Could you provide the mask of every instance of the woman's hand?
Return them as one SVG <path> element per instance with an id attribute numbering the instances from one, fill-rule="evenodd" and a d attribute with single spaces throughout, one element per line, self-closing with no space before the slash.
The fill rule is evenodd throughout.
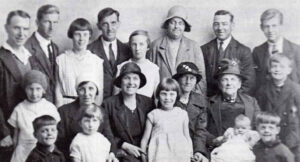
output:
<path id="1" fill-rule="evenodd" d="M 113 152 L 111 152 L 106 160 L 106 162 L 119 162 L 119 161 L 115 156 Z"/>
<path id="2" fill-rule="evenodd" d="M 128 153 L 131 155 L 136 156 L 134 157 L 139 157 L 141 156 L 141 152 L 143 152 L 142 149 L 134 145 L 130 144 L 126 142 L 125 141 L 122 145 L 122 149 L 123 149 Z"/>

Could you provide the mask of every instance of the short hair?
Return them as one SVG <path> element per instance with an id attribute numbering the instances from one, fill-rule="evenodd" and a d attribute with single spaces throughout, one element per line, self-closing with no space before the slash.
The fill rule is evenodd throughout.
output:
<path id="1" fill-rule="evenodd" d="M 129 38 L 129 45 L 131 45 L 131 42 L 133 37 L 138 35 L 142 35 L 146 37 L 147 38 L 146 42 L 147 40 L 147 47 L 149 48 L 150 47 L 150 43 L 151 43 L 150 37 L 147 31 L 143 30 L 137 30 L 132 33 L 131 34 Z"/>
<path id="2" fill-rule="evenodd" d="M 44 5 L 39 8 L 37 12 L 37 20 L 41 20 L 42 19 L 44 15 L 51 14 L 55 13 L 60 14 L 59 8 L 57 6 L 49 4 L 45 5 Z"/>
<path id="3" fill-rule="evenodd" d="M 70 39 L 74 38 L 73 37 L 74 32 L 80 30 L 78 31 L 83 31 L 88 30 L 90 33 L 91 36 L 93 32 L 92 29 L 91 25 L 88 20 L 87 20 L 83 18 L 78 18 L 76 19 L 71 23 L 67 34 Z"/>
<path id="4" fill-rule="evenodd" d="M 234 15 L 230 12 L 226 10 L 219 10 L 215 12 L 214 16 L 221 15 L 229 15 L 230 17 L 230 21 L 233 22 L 234 20 Z"/>
<path id="5" fill-rule="evenodd" d="M 77 89 L 81 87 L 82 86 L 86 85 L 88 83 L 92 81 L 84 81 L 80 83 L 79 83 L 77 87 Z M 99 90 L 97 86 L 98 85 L 95 85 L 96 89 L 97 89 L 96 94 L 97 96 L 99 94 Z M 94 82 L 91 83 L 96 84 Z"/>
<path id="6" fill-rule="evenodd" d="M 96 118 L 100 121 L 102 122 L 104 119 L 104 111 L 100 108 L 102 107 L 100 107 L 95 104 L 90 105 L 89 107 L 85 108 L 81 108 L 79 120 L 80 122 L 83 118 L 87 117 L 85 118 Z"/>
<path id="7" fill-rule="evenodd" d="M 100 11 L 99 10 L 98 17 L 98 23 L 100 23 L 104 18 L 113 14 L 116 14 L 118 22 L 119 20 L 119 15 L 120 15 L 118 11 L 112 8 L 108 7 L 109 8 L 105 8 Z"/>
<path id="8" fill-rule="evenodd" d="M 263 21 L 272 19 L 273 18 L 277 16 L 279 17 L 280 24 L 283 24 L 283 16 L 282 11 L 281 13 L 278 9 L 270 8 L 272 9 L 267 9 L 267 10 L 263 12 L 260 18 L 261 23 L 262 25 Z"/>
<path id="9" fill-rule="evenodd" d="M 169 78 L 164 78 L 159 84 L 157 88 L 156 95 L 157 98 L 159 98 L 160 92 L 164 90 L 167 91 L 176 91 L 177 95 L 176 101 L 177 100 L 179 100 L 181 94 L 181 90 L 179 85 L 177 81 L 175 79 Z"/>
<path id="10" fill-rule="evenodd" d="M 269 68 L 268 66 L 269 70 L 272 62 L 280 63 L 284 65 L 287 65 L 291 68 L 293 68 L 294 63 L 293 60 L 288 57 L 282 53 L 277 53 L 279 54 L 275 54 L 270 57 L 268 64 Z"/>
<path id="11" fill-rule="evenodd" d="M 19 16 L 23 18 L 27 18 L 30 19 L 30 15 L 26 12 L 22 10 L 17 10 L 13 11 L 9 12 L 9 13 L 6 20 L 6 24 L 10 24 L 10 22 L 12 18 L 12 17 L 17 16 Z"/>
<path id="12" fill-rule="evenodd" d="M 53 117 L 49 115 L 45 115 L 38 117 L 32 122 L 35 134 L 41 127 L 51 125 L 57 125 L 57 122 L 54 117 Z"/>
<path id="13" fill-rule="evenodd" d="M 235 119 L 235 123 L 242 121 L 248 122 L 251 126 L 251 121 L 248 117 L 243 114 L 238 115 Z"/>
<path id="14" fill-rule="evenodd" d="M 257 115 L 255 119 L 255 122 L 256 126 L 259 126 L 259 124 L 273 124 L 277 126 L 279 126 L 281 120 L 280 116 L 273 112 L 261 112 L 258 114 Z"/>

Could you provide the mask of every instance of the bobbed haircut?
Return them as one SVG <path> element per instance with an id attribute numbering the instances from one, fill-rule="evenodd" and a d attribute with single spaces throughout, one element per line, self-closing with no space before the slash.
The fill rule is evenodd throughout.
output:
<path id="1" fill-rule="evenodd" d="M 164 90 L 167 91 L 176 91 L 177 95 L 176 101 L 177 100 L 179 100 L 181 93 L 181 89 L 178 83 L 175 79 L 169 78 L 164 78 L 159 84 L 156 91 L 156 97 L 159 99 L 160 92 Z"/>
<path id="2" fill-rule="evenodd" d="M 70 39 L 74 38 L 73 37 L 74 32 L 77 31 L 83 31 L 88 30 L 90 33 L 91 36 L 93 32 L 92 29 L 91 25 L 88 20 L 87 20 L 83 18 L 78 18 L 76 19 L 71 23 L 67 34 Z"/>
<path id="3" fill-rule="evenodd" d="M 230 17 L 230 21 L 233 22 L 234 22 L 234 15 L 230 12 L 226 10 L 219 10 L 215 12 L 214 16 L 223 15 L 229 15 Z"/>
<path id="4" fill-rule="evenodd" d="M 56 13 L 56 14 L 60 14 L 59 8 L 57 6 L 49 4 L 45 5 L 44 5 L 39 8 L 37 12 L 37 20 L 41 20 L 42 19 L 44 15 Z"/>
<path id="5" fill-rule="evenodd" d="M 281 13 L 278 9 L 270 8 L 272 9 L 267 9 L 267 10 L 263 12 L 260 18 L 261 23 L 262 25 L 263 21 L 272 19 L 273 18 L 277 16 L 278 16 L 280 24 L 283 24 L 283 16 L 282 11 Z"/>
<path id="6" fill-rule="evenodd" d="M 54 117 L 53 117 L 49 115 L 44 115 L 39 117 L 38 117 L 32 122 L 35 134 L 41 127 L 45 126 L 50 125 L 57 125 L 57 122 Z"/>
<path id="7" fill-rule="evenodd" d="M 79 122 L 84 118 L 97 118 L 101 123 L 104 119 L 104 113 L 102 109 L 98 106 L 95 104 L 90 105 L 89 107 L 85 108 L 81 108 L 79 120 Z"/>
<path id="8" fill-rule="evenodd" d="M 9 25 L 12 18 L 12 17 L 17 16 L 19 16 L 23 18 L 27 18 L 30 19 L 30 15 L 26 12 L 22 10 L 17 10 L 13 11 L 9 12 L 9 13 L 6 20 L 6 24 Z"/>
<path id="9" fill-rule="evenodd" d="M 112 8 L 108 7 L 109 8 L 105 8 L 100 11 L 99 11 L 98 15 L 97 19 L 98 17 L 98 23 L 102 23 L 101 22 L 104 18 L 113 14 L 116 14 L 118 22 L 119 20 L 119 15 L 120 15 L 118 11 Z"/>
<path id="10" fill-rule="evenodd" d="M 294 61 L 285 55 L 281 53 L 277 53 L 279 54 L 272 55 L 269 60 L 268 65 L 268 69 L 270 69 L 271 63 L 275 62 L 277 63 L 281 63 L 279 64 L 290 66 L 288 67 L 293 68 L 294 62 Z"/>
<path id="11" fill-rule="evenodd" d="M 260 126 L 258 125 L 261 124 L 273 124 L 277 126 L 279 126 L 281 120 L 280 116 L 273 112 L 261 112 L 256 116 L 255 121 L 256 127 Z"/>
<path id="12" fill-rule="evenodd" d="M 150 37 L 147 31 L 143 30 L 137 30 L 132 33 L 131 34 L 129 37 L 129 45 L 131 45 L 132 39 L 134 36 L 141 35 L 145 36 L 147 38 L 146 42 L 147 40 L 147 47 L 150 48 L 150 44 L 151 42 Z"/>

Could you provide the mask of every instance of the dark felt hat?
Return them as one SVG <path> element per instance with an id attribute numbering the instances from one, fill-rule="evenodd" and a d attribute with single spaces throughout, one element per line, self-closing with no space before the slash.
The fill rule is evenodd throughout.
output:
<path id="1" fill-rule="evenodd" d="M 177 71 L 175 75 L 174 74 L 172 78 L 176 79 L 177 80 L 181 77 L 186 74 L 191 74 L 195 76 L 196 76 L 197 80 L 197 84 L 202 78 L 202 77 L 201 73 L 198 68 L 194 63 L 190 62 L 183 62 L 179 64 L 176 70 Z"/>
<path id="2" fill-rule="evenodd" d="M 223 59 L 219 62 L 217 71 L 215 75 L 214 76 L 215 80 L 216 79 L 225 74 L 233 74 L 239 77 L 243 80 L 245 79 L 245 76 L 242 75 L 240 71 L 239 62 L 240 61 L 235 60 L 227 59 L 229 58 L 225 58 Z"/>

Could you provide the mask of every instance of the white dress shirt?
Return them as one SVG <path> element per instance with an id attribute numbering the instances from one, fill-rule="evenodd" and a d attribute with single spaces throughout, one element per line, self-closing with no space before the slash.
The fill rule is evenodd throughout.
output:
<path id="1" fill-rule="evenodd" d="M 223 42 L 223 45 L 222 45 L 224 52 L 225 50 L 229 44 L 232 38 L 232 36 L 229 37 L 221 42 Z M 217 39 L 217 43 L 218 49 L 220 48 L 220 44 L 221 40 Z"/>
<path id="2" fill-rule="evenodd" d="M 283 38 L 281 37 L 276 41 L 278 42 L 272 43 L 274 42 L 269 42 L 268 40 L 267 44 L 268 42 L 268 51 L 270 55 L 272 55 L 272 51 L 276 51 L 275 50 L 279 52 L 277 53 L 282 53 L 283 51 Z"/>
<path id="3" fill-rule="evenodd" d="M 110 60 L 109 53 L 109 46 L 112 42 L 112 48 L 115 58 L 116 61 L 117 59 L 117 39 L 114 40 L 110 42 L 104 40 L 103 37 L 101 37 L 103 44 L 104 49 L 106 56 L 108 59 L 109 60 Z"/>
<path id="4" fill-rule="evenodd" d="M 37 40 L 38 41 L 41 48 L 45 54 L 48 59 L 49 57 L 48 46 L 51 42 L 51 41 L 46 39 L 43 37 L 37 32 L 35 32 L 35 36 Z"/>

